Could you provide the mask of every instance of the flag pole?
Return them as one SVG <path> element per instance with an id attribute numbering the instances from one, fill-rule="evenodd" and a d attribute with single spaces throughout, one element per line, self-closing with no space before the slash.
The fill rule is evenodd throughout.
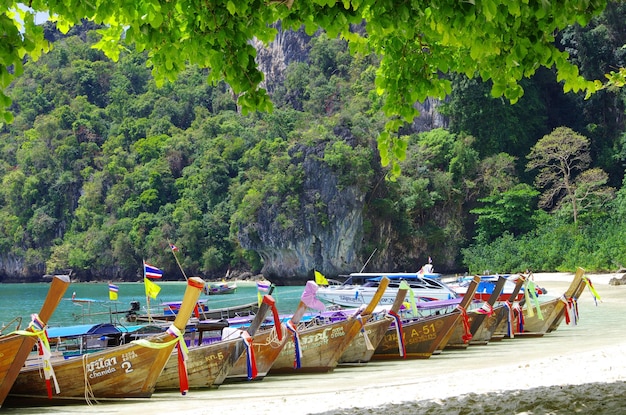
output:
<path id="1" fill-rule="evenodd" d="M 146 296 L 148 322 L 151 322 L 150 301 L 148 293 L 146 289 L 146 271 L 145 260 L 146 259 L 142 260 L 143 276 L 144 288 Z"/>
<path id="2" fill-rule="evenodd" d="M 168 244 L 170 248 L 178 266 L 187 282 L 188 279 L 177 257 L 175 253 L 174 245 L 168 240 Z"/>

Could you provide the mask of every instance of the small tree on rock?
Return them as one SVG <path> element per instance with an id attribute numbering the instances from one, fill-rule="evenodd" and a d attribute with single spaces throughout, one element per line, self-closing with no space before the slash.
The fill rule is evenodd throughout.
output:
<path id="1" fill-rule="evenodd" d="M 545 136 L 534 145 L 528 155 L 527 171 L 538 169 L 538 173 L 535 179 L 535 184 L 540 191 L 539 207 L 551 210 L 558 209 L 567 203 L 572 209 L 573 222 L 577 223 L 580 212 L 592 206 L 612 198 L 613 190 L 605 186 L 609 176 L 603 170 L 598 168 L 588 169 L 591 162 L 590 149 L 590 139 L 566 127 L 558 127 L 550 134 Z"/>

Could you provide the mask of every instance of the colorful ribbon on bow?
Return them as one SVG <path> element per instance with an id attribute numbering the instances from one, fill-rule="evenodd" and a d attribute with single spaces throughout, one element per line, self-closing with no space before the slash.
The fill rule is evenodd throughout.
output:
<path id="1" fill-rule="evenodd" d="M 462 316 L 461 317 L 464 330 L 464 334 L 462 336 L 464 343 L 468 343 L 471 339 L 472 335 L 470 331 L 469 318 L 467 312 L 464 308 L 459 305 L 459 306 L 455 307 L 460 311 Z"/>
<path id="2" fill-rule="evenodd" d="M 274 326 L 276 330 L 278 341 L 282 341 L 283 336 L 282 331 L 282 327 L 275 300 L 269 295 L 264 295 L 262 302 L 270 306 L 271 308 L 274 321 Z"/>
<path id="3" fill-rule="evenodd" d="M 176 338 L 176 343 L 178 363 L 179 385 L 181 394 L 186 395 L 189 389 L 188 374 L 187 369 L 188 349 L 184 339 L 183 334 L 176 326 L 172 325 L 167 329 L 167 333 Z"/>
<path id="4" fill-rule="evenodd" d="M 490 304 L 486 302 L 484 302 L 482 306 L 476 310 L 478 312 L 476 313 L 483 314 L 489 316 L 489 317 L 493 315 L 494 311 L 493 306 Z"/>
<path id="5" fill-rule="evenodd" d="M 392 318 L 393 318 L 397 337 L 398 341 L 399 355 L 404 358 L 406 358 L 406 348 L 404 338 L 402 334 L 403 332 L 402 328 L 402 324 L 400 316 L 392 310 L 389 310 L 387 314 Z"/>
<path id="6" fill-rule="evenodd" d="M 145 347 L 155 349 L 163 349 L 176 344 L 178 357 L 178 367 L 180 391 L 182 395 L 186 395 L 189 389 L 188 380 L 187 367 L 188 349 L 184 339 L 183 332 L 173 325 L 171 325 L 166 331 L 170 336 L 174 337 L 172 340 L 160 343 L 150 341 L 146 339 L 133 340 L 132 343 Z"/>
<path id="7" fill-rule="evenodd" d="M 294 368 L 297 369 L 301 367 L 301 363 L 302 353 L 299 335 L 296 326 L 290 318 L 286 324 L 287 329 L 292 333 L 295 353 L 294 362 Z"/>
<path id="8" fill-rule="evenodd" d="M 239 332 L 242 339 L 246 349 L 247 357 L 247 373 L 248 379 L 252 380 L 256 378 L 258 374 L 254 353 L 253 340 L 252 336 L 246 331 L 243 330 Z"/>
<path id="9" fill-rule="evenodd" d="M 56 394 L 60 393 L 58 382 L 51 363 L 51 352 L 48 337 L 45 328 L 46 325 L 39 317 L 37 313 L 31 315 L 31 321 L 28 326 L 29 330 L 19 330 L 12 332 L 15 334 L 27 336 L 37 336 L 38 354 L 41 358 L 43 366 L 45 380 L 49 399 L 52 399 L 52 389 L 51 380 L 54 384 Z"/>
<path id="10" fill-rule="evenodd" d="M 583 280 L 586 282 L 588 287 L 594 299 L 595 304 L 597 305 L 598 300 L 602 301 L 598 293 L 593 285 L 591 281 L 588 277 L 584 276 L 583 275 Z"/>
<path id="11" fill-rule="evenodd" d="M 573 325 L 577 325 L 578 319 L 578 309 L 577 302 L 576 298 L 568 298 L 563 294 L 560 299 L 565 305 L 565 320 L 568 325 L 573 321 Z"/>
<path id="12" fill-rule="evenodd" d="M 507 309 L 507 334 L 509 338 L 514 338 L 514 331 L 513 327 L 514 317 L 513 306 L 511 302 L 507 300 L 504 304 Z"/>
<path id="13" fill-rule="evenodd" d="M 526 282 L 526 286 L 524 292 L 527 306 L 528 314 L 530 317 L 534 316 L 533 305 L 537 312 L 537 316 L 540 320 L 544 320 L 542 313 L 539 303 L 538 297 L 536 292 L 536 288 L 534 282 L 529 279 Z"/>
<path id="14" fill-rule="evenodd" d="M 514 314 L 517 315 L 517 332 L 519 333 L 523 332 L 524 328 L 524 316 L 522 308 L 519 303 L 515 303 L 514 307 L 513 305 Z"/>
<path id="15" fill-rule="evenodd" d="M 325 311 L 326 308 L 323 302 L 320 301 L 316 296 L 317 291 L 319 287 L 314 281 L 307 281 L 305 288 L 301 297 L 301 301 L 308 307 L 321 311 Z"/>

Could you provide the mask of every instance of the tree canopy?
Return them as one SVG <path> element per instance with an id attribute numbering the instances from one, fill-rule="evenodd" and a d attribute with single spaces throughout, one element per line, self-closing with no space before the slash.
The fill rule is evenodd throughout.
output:
<path id="1" fill-rule="evenodd" d="M 383 111 L 389 118 L 384 132 L 379 135 L 378 144 L 383 166 L 392 162 L 392 172 L 399 172 L 397 161 L 405 158 L 407 142 L 394 133 L 406 122 L 411 122 L 417 114 L 414 104 L 429 97 L 443 97 L 451 91 L 448 74 L 457 73 L 492 81 L 491 94 L 516 102 L 524 93 L 519 81 L 534 74 L 539 67 L 555 68 L 565 90 L 593 92 L 599 85 L 580 76 L 577 67 L 568 60 L 568 53 L 557 48 L 554 41 L 558 31 L 574 23 L 584 25 L 606 7 L 606 0 L 522 1 L 498 0 L 446 0 L 410 2 L 362 0 L 262 1 L 257 0 L 223 1 L 174 0 L 163 2 L 157 0 L 135 1 L 114 0 L 86 2 L 81 0 L 31 0 L 28 12 L 14 0 L 7 0 L 0 7 L 0 31 L 4 34 L 0 46 L 0 113 L 7 122 L 11 122 L 10 100 L 4 92 L 13 79 L 22 72 L 24 55 L 36 59 L 50 47 L 44 36 L 43 28 L 35 24 L 34 12 L 46 12 L 63 33 L 85 19 L 104 25 L 97 47 L 115 62 L 127 44 L 148 52 L 147 62 L 158 85 L 174 79 L 190 64 L 210 69 L 208 82 L 225 80 L 238 98 L 238 104 L 243 113 L 253 110 L 271 110 L 272 102 L 262 85 L 263 77 L 255 62 L 256 52 L 250 41 L 255 38 L 266 44 L 273 40 L 278 30 L 304 27 L 310 35 L 321 29 L 332 37 L 341 36 L 349 42 L 352 52 L 375 53 L 381 57 L 376 82 L 378 93 L 385 96 Z M 355 30 L 355 25 L 363 25 L 363 30 Z"/>

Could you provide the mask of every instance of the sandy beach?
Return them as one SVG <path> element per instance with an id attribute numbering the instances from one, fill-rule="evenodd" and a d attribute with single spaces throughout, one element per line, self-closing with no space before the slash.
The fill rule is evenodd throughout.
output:
<path id="1" fill-rule="evenodd" d="M 580 318 L 577 325 L 561 324 L 557 330 L 542 337 L 507 339 L 482 346 L 471 346 L 465 350 L 447 350 L 426 360 L 375 361 L 359 366 L 338 367 L 333 373 L 315 374 L 271 375 L 263 380 L 223 385 L 214 390 L 192 391 L 186 396 L 175 393 L 156 393 L 151 399 L 126 401 L 119 403 L 102 402 L 95 406 L 79 405 L 64 407 L 28 408 L 2 408 L 2 412 L 13 414 L 38 414 L 42 413 L 75 414 L 91 413 L 106 414 L 152 413 L 187 414 L 223 414 L 243 411 L 250 414 L 446 414 L 564 414 L 578 413 L 625 414 L 626 384 L 626 286 L 609 286 L 610 278 L 621 278 L 622 274 L 588 274 L 601 299 L 597 304 L 587 288 L 578 302 Z M 535 274 L 535 282 L 548 289 L 548 295 L 560 296 L 573 277 L 573 273 Z"/>

